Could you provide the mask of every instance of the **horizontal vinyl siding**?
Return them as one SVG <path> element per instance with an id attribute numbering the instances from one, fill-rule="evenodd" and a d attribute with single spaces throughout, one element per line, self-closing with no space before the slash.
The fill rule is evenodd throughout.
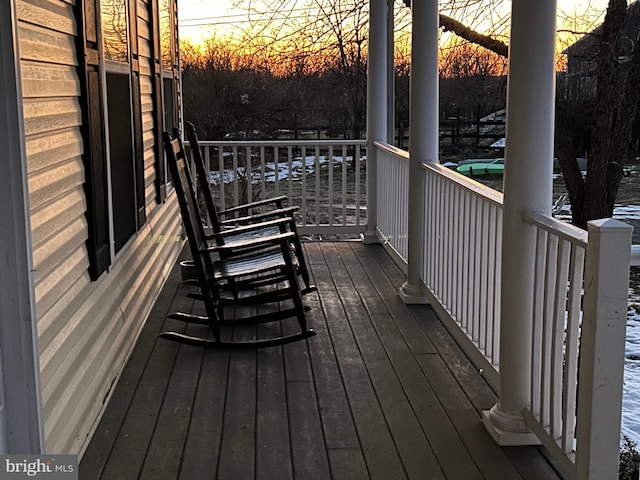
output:
<path id="1" fill-rule="evenodd" d="M 147 76 L 141 75 L 140 87 L 142 99 L 142 120 L 143 138 L 144 160 L 145 182 L 145 198 L 147 209 L 156 204 L 155 165 L 155 145 L 156 141 L 155 134 L 155 118 L 153 112 L 153 86 L 151 78 Z"/>
<path id="2" fill-rule="evenodd" d="M 78 96 L 80 91 L 80 86 L 76 66 L 49 65 L 41 62 L 29 61 L 22 61 L 21 65 L 22 87 L 24 98 L 50 98 L 58 96 Z"/>
<path id="3" fill-rule="evenodd" d="M 28 168 L 33 253 L 43 409 L 47 453 L 80 453 L 98 421 L 111 388 L 132 348 L 136 337 L 183 244 L 175 195 L 161 206 L 156 205 L 153 188 L 155 177 L 152 84 L 149 76 L 148 41 L 142 40 L 141 79 L 145 173 L 145 191 L 148 222 L 116 257 L 111 269 L 92 283 L 88 274 L 89 261 L 85 244 L 88 233 L 85 213 L 87 205 L 83 187 L 85 173 L 82 158 L 80 87 L 75 43 L 76 27 L 72 0 L 17 0 L 23 98 L 24 126 Z M 147 13 L 142 10 L 138 28 L 141 36 L 148 37 Z M 140 1 L 138 6 L 146 8 L 146 4 Z"/>
<path id="4" fill-rule="evenodd" d="M 33 60 L 54 63 L 72 65 L 76 64 L 74 44 L 74 38 L 68 34 L 64 33 L 55 32 L 49 29 L 33 25 L 26 24 L 22 24 L 19 30 L 19 35 L 21 39 L 21 54 L 22 58 L 29 58 Z M 44 45 L 48 45 L 46 49 L 41 48 Z"/>
<path id="5" fill-rule="evenodd" d="M 51 31 L 75 35 L 77 30 L 73 12 L 73 1 L 51 0 L 17 0 L 17 7 L 18 17 L 22 25 L 31 24 L 45 27 Z"/>
<path id="6" fill-rule="evenodd" d="M 57 97 L 59 98 L 37 99 L 26 99 L 23 105 L 25 120 L 25 132 L 27 136 L 46 133 L 54 131 L 69 131 L 66 129 L 72 129 L 70 135 L 77 135 L 78 145 L 82 145 L 77 128 L 73 129 L 81 124 L 81 112 L 77 97 Z"/>
<path id="7" fill-rule="evenodd" d="M 156 217 L 157 221 L 144 228 L 114 265 L 111 271 L 97 281 L 91 295 L 69 321 L 64 335 L 60 335 L 50 349 L 43 352 L 41 369 L 48 382 L 43 384 L 43 400 L 49 451 L 80 451 L 104 406 L 113 381 L 118 375 L 141 327 L 168 274 L 182 245 L 180 225 L 171 220 L 179 217 L 176 204 L 172 201 L 164 206 L 162 214 Z M 73 367 L 82 363 L 88 368 L 77 369 Z"/>

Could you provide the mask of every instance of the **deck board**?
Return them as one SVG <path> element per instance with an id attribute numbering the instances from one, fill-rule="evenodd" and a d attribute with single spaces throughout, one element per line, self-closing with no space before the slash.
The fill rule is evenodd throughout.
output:
<path id="1" fill-rule="evenodd" d="M 185 480 L 205 477 L 217 468 L 220 448 L 219 448 L 226 395 L 226 383 L 219 380 L 227 377 L 229 366 L 229 352 L 220 352 L 204 351 L 198 386 L 193 403 L 191 419 L 182 458 L 179 478 Z"/>
<path id="2" fill-rule="evenodd" d="M 256 478 L 263 479 L 276 478 L 285 480 L 293 478 L 292 466 L 290 461 L 291 455 L 291 440 L 289 432 L 287 404 L 287 388 L 282 349 L 265 349 L 258 352 L 257 387 L 256 409 L 257 413 L 256 432 Z"/>
<path id="3" fill-rule="evenodd" d="M 480 412 L 493 406 L 497 398 L 428 306 L 405 306 L 396 293 L 406 278 L 380 245 L 364 245 L 358 242 L 304 242 L 313 279 L 320 293 L 307 295 L 308 322 L 318 335 L 301 342 L 258 351 L 217 351 L 176 344 L 156 337 L 158 332 L 168 328 L 206 335 L 206 326 L 187 326 L 165 318 L 169 311 L 184 309 L 202 312 L 202 306 L 184 296 L 192 287 L 181 285 L 176 268 L 155 307 L 113 393 L 111 400 L 79 467 L 81 479 L 290 479 L 346 480 L 389 479 L 549 479 L 558 478 L 536 447 L 498 448 L 481 425 Z M 294 319 L 274 324 L 240 329 L 231 334 L 235 339 L 279 333 L 294 333 L 298 327 Z M 244 314 L 255 313 L 256 307 L 242 307 Z"/>

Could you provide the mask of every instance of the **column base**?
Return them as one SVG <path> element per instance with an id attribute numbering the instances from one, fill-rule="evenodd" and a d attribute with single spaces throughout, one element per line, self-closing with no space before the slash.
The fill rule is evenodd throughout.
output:
<path id="1" fill-rule="evenodd" d="M 405 304 L 427 304 L 429 303 L 422 286 L 418 285 L 411 284 L 407 281 L 401 286 L 399 290 L 399 294 L 401 298 Z"/>
<path id="2" fill-rule="evenodd" d="M 513 446 L 540 445 L 541 441 L 538 438 L 526 425 L 523 417 L 519 415 L 514 415 L 501 411 L 498 405 L 494 405 L 491 410 L 482 412 L 482 421 L 485 427 L 496 443 L 501 446 Z"/>
<path id="3" fill-rule="evenodd" d="M 373 244 L 380 243 L 380 241 L 374 229 L 374 231 L 367 230 L 364 233 L 360 235 L 362 243 L 366 245 L 367 244 Z"/>

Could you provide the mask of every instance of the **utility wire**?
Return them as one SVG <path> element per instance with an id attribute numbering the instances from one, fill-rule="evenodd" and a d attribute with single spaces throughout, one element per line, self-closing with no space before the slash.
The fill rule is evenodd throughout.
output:
<path id="1" fill-rule="evenodd" d="M 263 11 L 248 10 L 242 13 L 232 13 L 224 15 L 219 15 L 208 17 L 199 17 L 187 18 L 183 19 L 184 21 L 195 20 L 207 20 L 211 18 L 215 19 L 224 18 L 244 17 L 248 17 L 254 15 L 272 15 L 276 13 L 286 13 L 279 10 Z M 317 10 L 318 7 L 316 7 L 309 5 L 311 6 L 306 7 L 292 8 L 286 12 L 304 12 L 312 10 Z"/>
<path id="2" fill-rule="evenodd" d="M 187 20 L 179 22 L 179 26 L 187 28 L 189 27 L 204 26 L 227 25 L 236 25 L 249 22 L 251 20 L 247 18 L 246 20 L 212 21 L 207 21 L 205 18 L 201 21 L 193 21 L 189 23 L 183 23 Z M 309 17 L 305 16 L 283 16 L 281 17 L 270 17 L 264 20 L 253 20 L 254 22 L 261 21 L 281 21 L 286 20 L 305 19 Z"/>

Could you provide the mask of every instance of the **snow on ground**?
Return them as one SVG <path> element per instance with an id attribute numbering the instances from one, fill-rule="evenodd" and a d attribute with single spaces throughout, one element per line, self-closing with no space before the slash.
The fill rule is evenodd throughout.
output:
<path id="1" fill-rule="evenodd" d="M 628 436 L 635 442 L 640 444 L 640 273 L 638 267 L 631 269 L 629 293 L 629 305 L 626 333 L 623 399 L 622 420 L 622 433 Z M 627 212 L 627 216 L 631 213 L 632 218 L 639 218 L 640 207 L 634 205 L 631 209 L 636 212 Z"/>
<path id="2" fill-rule="evenodd" d="M 640 444 L 640 314 L 632 306 L 629 310 L 626 332 L 627 331 L 625 351 L 624 383 L 623 392 L 622 425 L 622 433 L 626 435 L 636 442 Z"/>
<path id="3" fill-rule="evenodd" d="M 302 177 L 303 161 L 302 157 L 295 157 L 291 162 L 290 168 L 287 162 L 278 162 L 276 171 L 276 164 L 273 162 L 266 162 L 263 171 L 257 161 L 254 165 L 255 171 L 252 171 L 252 184 L 259 184 L 263 179 L 267 182 L 274 182 L 277 174 L 278 181 L 285 180 L 291 176 L 292 181 L 297 181 Z M 313 156 L 306 156 L 304 160 L 304 170 L 306 175 L 314 174 L 316 163 L 319 165 L 328 162 L 329 158 L 321 155 L 317 157 Z M 234 169 L 224 169 L 222 178 L 225 184 L 232 183 L 235 179 Z M 220 183 L 220 172 L 213 169 L 210 173 L 209 182 L 216 185 Z M 349 162 L 353 161 L 353 157 L 332 156 L 332 164 L 342 164 L 345 160 Z M 244 176 L 246 171 L 245 166 L 238 166 L 237 171 L 238 175 Z M 360 160 L 366 160 L 366 156 L 362 156 Z"/>

